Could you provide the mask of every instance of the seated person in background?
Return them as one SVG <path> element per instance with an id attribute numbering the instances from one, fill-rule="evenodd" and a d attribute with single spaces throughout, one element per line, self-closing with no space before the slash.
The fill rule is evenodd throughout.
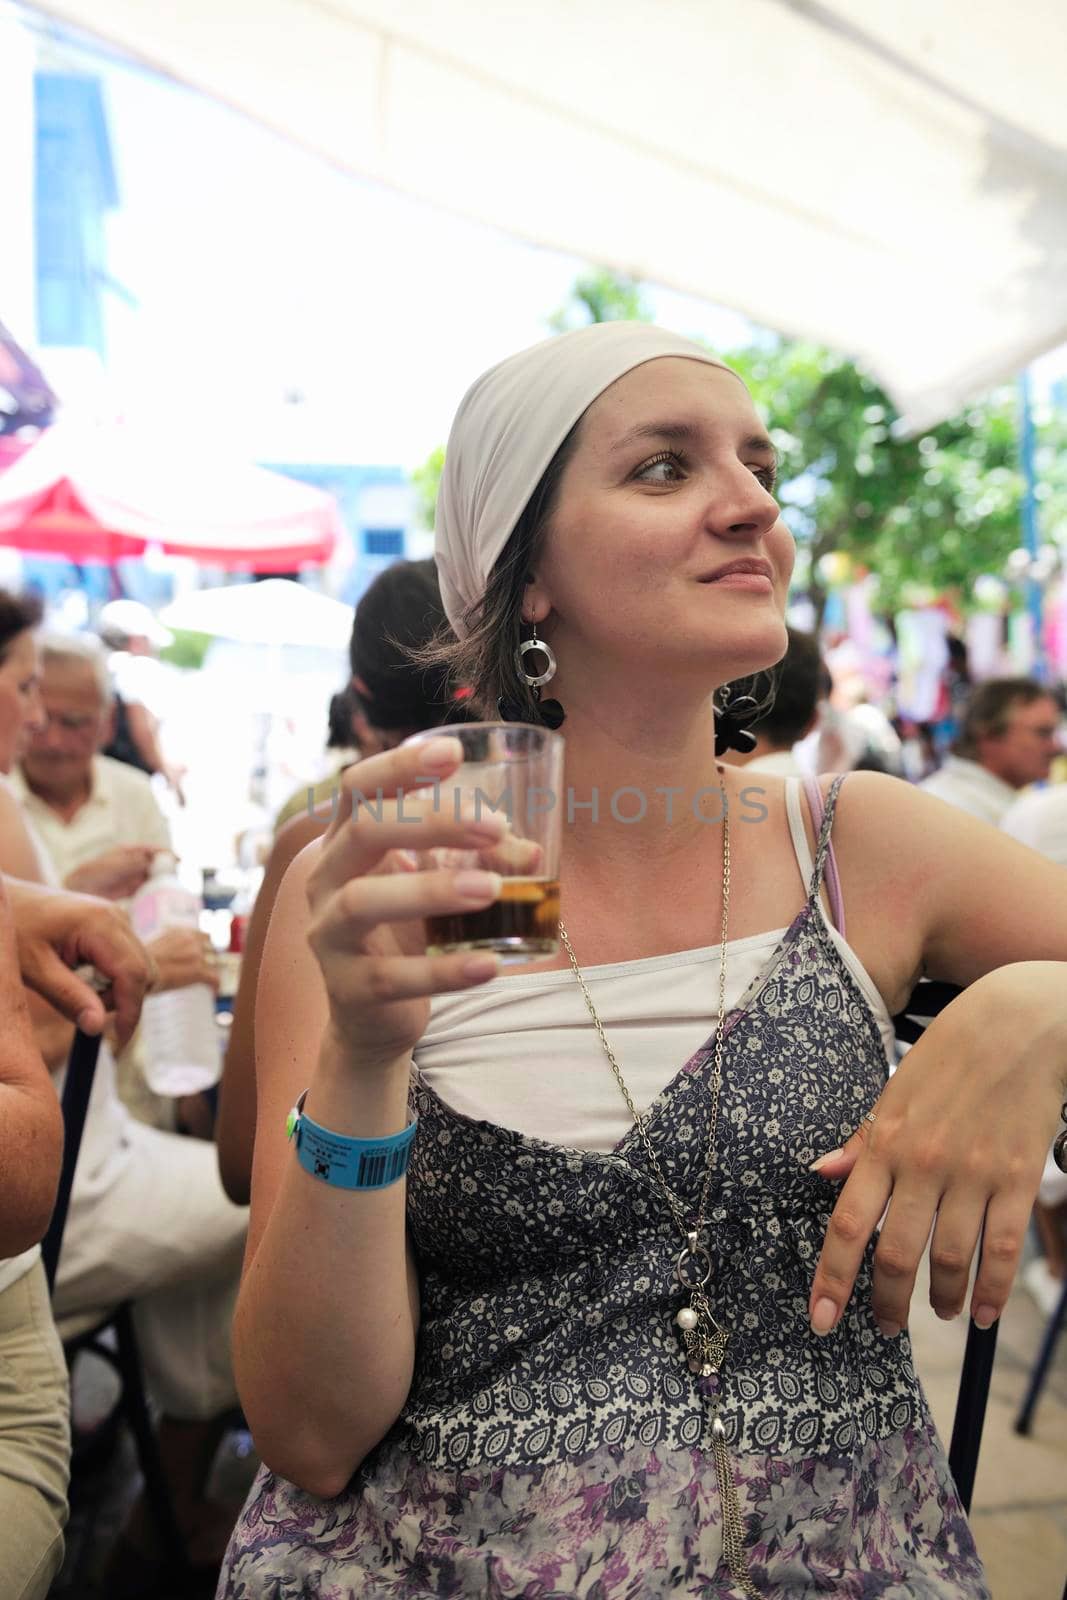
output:
<path id="1" fill-rule="evenodd" d="M 246 1231 L 245 1214 L 228 1202 L 221 1190 L 214 1151 L 206 1144 L 143 1126 L 129 1116 L 116 1093 L 114 1059 L 105 1043 L 101 1051 L 77 1167 L 53 1300 L 60 1333 L 69 1336 L 124 1300 L 131 1299 L 148 1382 L 162 1412 L 158 1444 L 193 1561 L 207 1561 L 219 1551 L 226 1517 L 204 1498 L 207 1475 L 227 1417 L 236 1401 L 230 1358 L 230 1330 Z M 41 719 L 36 683 L 36 644 L 33 632 L 0 596 L 0 772 L 8 772 L 18 758 L 30 728 Z M 50 879 L 48 858 L 28 833 L 17 803 L 6 786 L 0 784 L 0 871 L 41 883 Z M 33 995 L 29 1002 L 38 1048 L 51 1072 L 63 1071 L 73 1033 L 67 1019 Z"/>
<path id="2" fill-rule="evenodd" d="M 99 753 L 113 726 L 113 707 L 104 653 L 89 636 L 46 635 L 39 641 L 44 718 L 32 731 L 13 781 L 15 790 L 67 888 L 122 900 L 133 894 L 147 878 L 154 854 L 171 848 L 170 832 L 147 777 L 136 769 Z"/>
<path id="3" fill-rule="evenodd" d="M 1028 678 L 989 679 L 972 692 L 962 712 L 961 733 L 943 766 L 919 785 L 922 789 L 997 827 L 1024 787 L 1047 779 L 1059 746 L 1060 709 L 1049 688 Z"/>
<path id="4" fill-rule="evenodd" d="M 0 1593 L 12 1600 L 43 1600 L 62 1562 L 69 1458 L 69 1396 L 66 1366 L 50 1313 L 39 1243 L 47 1228 L 56 1193 L 63 1143 L 62 1121 L 56 1096 L 37 1047 L 18 968 L 7 893 L 0 883 L 0 1530 Z"/>
<path id="5" fill-rule="evenodd" d="M 351 683 L 344 693 L 351 720 L 347 738 L 361 757 L 395 747 L 411 734 L 447 722 L 467 721 L 465 691 L 454 687 L 440 667 L 424 670 L 413 663 L 411 654 L 428 645 L 446 623 L 434 561 L 396 562 L 373 581 L 356 607 L 350 644 Z M 248 1205 L 256 1111 L 253 1013 L 259 968 L 274 901 L 287 867 L 304 846 L 325 831 L 340 790 L 340 771 L 314 789 L 295 795 L 279 817 L 276 839 L 250 919 L 219 1100 L 215 1134 L 223 1185 L 231 1201 Z M 334 726 L 337 695 L 331 708 L 331 743 L 345 744 L 345 731 Z"/>
<path id="6" fill-rule="evenodd" d="M 34 833 L 39 837 L 62 883 L 69 888 L 125 901 L 145 882 L 156 854 L 171 849 L 170 830 L 145 774 L 99 753 L 112 725 L 112 703 L 103 651 L 91 637 L 46 635 L 40 642 L 43 725 L 33 728 L 11 783 Z M 202 982 L 218 987 L 209 940 L 195 929 L 167 929 L 150 942 L 150 953 L 158 969 L 157 989 L 175 989 Z M 143 1041 L 138 1033 L 119 1060 L 119 1087 L 122 1098 L 137 1117 L 150 1125 L 173 1129 L 176 1116 L 175 1102 L 151 1093 L 143 1077 Z"/>
<path id="7" fill-rule="evenodd" d="M 818 721 L 818 699 L 824 668 L 817 639 L 812 635 L 789 626 L 787 654 L 773 671 L 776 688 L 769 708 L 751 727 L 757 743 L 750 753 L 728 751 L 724 759 L 734 766 L 744 766 L 749 773 L 760 772 L 778 776 L 797 776 L 806 770 L 794 755 L 794 746 L 814 731 Z"/>

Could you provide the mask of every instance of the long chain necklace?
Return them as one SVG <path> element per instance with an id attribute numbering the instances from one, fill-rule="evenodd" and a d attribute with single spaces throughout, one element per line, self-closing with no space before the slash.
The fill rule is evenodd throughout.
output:
<path id="1" fill-rule="evenodd" d="M 712 1275 L 712 1261 L 707 1245 L 707 1206 L 716 1160 L 717 1127 L 721 1089 L 726 1009 L 726 971 L 730 882 L 730 843 L 728 801 L 720 773 L 723 814 L 722 916 L 717 1029 L 715 1033 L 707 1158 L 698 1207 L 692 1219 L 667 1182 L 648 1132 L 646 1121 L 636 1107 L 610 1045 L 562 921 L 558 924 L 562 941 L 600 1041 L 640 1137 L 658 1187 L 685 1242 L 677 1258 L 673 1278 L 690 1300 L 674 1315 L 688 1365 L 709 1408 L 713 1454 L 723 1519 L 723 1550 L 733 1580 L 746 1596 L 761 1600 L 750 1576 L 744 1545 L 744 1533 L 721 1416 L 721 1369 L 729 1336 L 716 1320 L 706 1291 Z"/>

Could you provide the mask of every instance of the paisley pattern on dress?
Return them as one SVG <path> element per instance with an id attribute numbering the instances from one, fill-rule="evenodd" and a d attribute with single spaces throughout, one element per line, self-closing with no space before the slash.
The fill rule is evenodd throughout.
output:
<path id="1" fill-rule="evenodd" d="M 672 1274 L 681 1243 L 635 1128 L 611 1153 L 565 1149 L 452 1111 L 415 1073 L 411 1097 L 420 1122 L 408 1178 L 408 1218 L 420 1265 L 422 1317 L 413 1385 L 402 1415 L 341 1496 L 321 1502 L 262 1468 L 232 1539 L 218 1590 L 220 1600 L 476 1596 L 505 1600 L 626 1600 L 670 1594 L 731 1598 L 739 1594 L 721 1557 L 721 1517 L 706 1407 L 685 1362 L 674 1315 L 685 1299 Z M 831 1336 L 818 1340 L 807 1325 L 808 1292 L 836 1191 L 807 1170 L 812 1159 L 845 1141 L 884 1086 L 888 1069 L 876 1020 L 828 933 L 818 898 L 840 778 L 829 793 L 808 902 L 726 1024 L 716 1164 L 708 1210 L 714 1316 L 729 1333 L 720 1404 L 743 1517 L 750 1570 L 759 1593 L 785 1600 L 831 1593 L 860 1600 L 981 1600 L 989 1592 L 912 1364 L 907 1335 L 883 1339 L 870 1310 L 872 1244 L 847 1313 Z M 645 1124 L 666 1180 L 689 1214 L 696 1212 L 707 1156 L 713 1047 L 709 1039 L 652 1104 Z"/>

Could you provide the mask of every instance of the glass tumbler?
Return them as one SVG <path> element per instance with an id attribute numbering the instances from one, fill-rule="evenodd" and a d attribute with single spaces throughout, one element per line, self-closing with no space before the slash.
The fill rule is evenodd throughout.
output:
<path id="1" fill-rule="evenodd" d="M 457 738 L 465 751 L 462 763 L 448 779 L 429 779 L 416 792 L 452 817 L 501 815 L 508 829 L 500 843 L 480 849 L 437 847 L 415 852 L 423 869 L 479 869 L 497 872 L 503 879 L 499 899 L 483 909 L 452 912 L 426 918 L 427 949 L 432 954 L 490 950 L 505 964 L 515 964 L 555 954 L 559 948 L 559 869 L 564 741 L 560 735 L 545 728 L 521 723 L 488 722 L 432 728 L 405 742 L 411 746 L 444 736 Z"/>

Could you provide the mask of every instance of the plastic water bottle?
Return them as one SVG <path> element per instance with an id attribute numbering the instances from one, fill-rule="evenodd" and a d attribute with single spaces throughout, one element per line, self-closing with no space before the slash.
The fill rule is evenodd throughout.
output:
<path id="1" fill-rule="evenodd" d="M 156 1094 L 175 1097 L 196 1093 L 218 1082 L 221 1066 L 213 991 L 204 983 L 145 997 L 141 1019 L 145 1079 Z M 155 859 L 150 877 L 130 902 L 130 918 L 139 939 L 146 942 L 170 927 L 185 927 L 198 930 L 202 898 L 182 884 L 174 872 L 174 858 L 164 853 Z"/>

